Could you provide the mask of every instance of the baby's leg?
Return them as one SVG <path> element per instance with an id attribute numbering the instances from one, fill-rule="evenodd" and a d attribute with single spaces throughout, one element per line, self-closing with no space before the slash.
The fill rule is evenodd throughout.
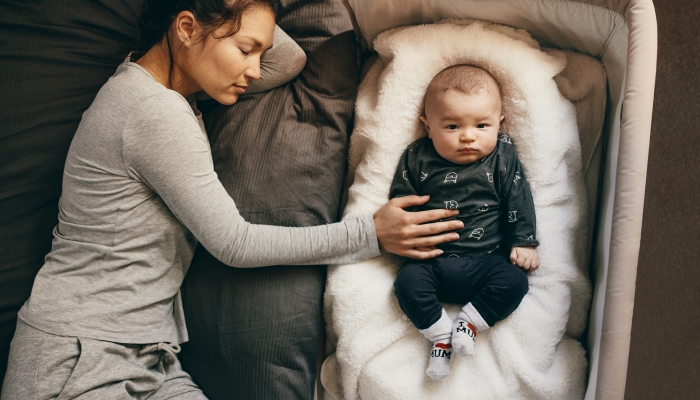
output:
<path id="1" fill-rule="evenodd" d="M 395 290 L 400 306 L 404 312 L 425 337 L 433 343 L 429 365 L 426 372 L 431 379 L 444 379 L 449 373 L 452 361 L 452 347 L 450 338 L 451 334 L 452 322 L 438 301 L 437 292 L 437 283 L 431 261 L 422 262 L 410 260 L 401 267 L 395 283 Z"/>
<path id="2" fill-rule="evenodd" d="M 475 351 L 475 340 L 478 332 L 488 329 L 489 325 L 484 320 L 470 301 L 462 309 L 455 320 L 452 327 L 453 345 L 454 351 L 461 356 L 466 357 L 474 355 Z"/>
<path id="3" fill-rule="evenodd" d="M 508 259 L 501 255 L 491 255 L 483 257 L 478 267 L 482 274 L 479 286 L 472 301 L 467 303 L 459 313 L 454 323 L 452 332 L 454 349 L 459 355 L 466 356 L 473 355 L 475 340 L 477 332 L 487 329 L 511 314 L 518 306 L 528 290 L 528 283 L 526 274 L 522 269 L 510 263 Z"/>

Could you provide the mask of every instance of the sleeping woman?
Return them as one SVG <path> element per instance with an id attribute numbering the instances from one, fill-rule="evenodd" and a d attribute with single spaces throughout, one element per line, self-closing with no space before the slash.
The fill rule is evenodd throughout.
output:
<path id="1" fill-rule="evenodd" d="M 215 174 L 209 143 L 198 116 L 188 101 L 199 90 L 221 103 L 231 105 L 260 77 L 260 56 L 272 46 L 276 20 L 271 4 L 265 0 L 146 0 L 140 25 L 141 53 L 131 53 L 102 88 L 84 115 L 72 142 L 65 165 L 62 194 L 52 248 L 36 278 L 30 297 L 20 311 L 1 397 L 5 399 L 50 398 L 95 398 L 206 399 L 178 362 L 179 344 L 188 341 L 179 290 L 198 242 L 224 263 L 242 268 L 282 264 L 319 264 L 356 262 L 378 255 L 380 249 L 421 260 L 441 254 L 433 246 L 457 239 L 457 233 L 445 233 L 462 228 L 462 221 L 429 222 L 457 215 L 455 210 L 432 210 L 410 214 L 402 209 L 427 202 L 428 196 L 408 196 L 389 201 L 373 214 L 328 225 L 300 228 L 253 225 L 244 220 Z"/>

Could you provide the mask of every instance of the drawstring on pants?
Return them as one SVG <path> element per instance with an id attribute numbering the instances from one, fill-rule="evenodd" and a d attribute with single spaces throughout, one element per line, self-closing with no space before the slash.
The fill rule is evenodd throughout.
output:
<path id="1" fill-rule="evenodd" d="M 181 347 L 177 344 L 172 344 L 165 342 L 158 342 L 160 343 L 148 345 L 139 350 L 138 355 L 146 354 L 161 350 L 165 352 L 165 361 L 168 363 L 174 363 L 177 358 L 176 354 L 177 354 L 181 351 Z"/>

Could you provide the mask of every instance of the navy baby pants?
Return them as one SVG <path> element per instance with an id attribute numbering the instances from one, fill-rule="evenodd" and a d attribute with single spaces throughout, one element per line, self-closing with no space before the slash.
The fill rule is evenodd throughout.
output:
<path id="1" fill-rule="evenodd" d="M 443 257 L 427 260 L 409 260 L 400 268 L 395 284 L 395 291 L 401 308 L 418 329 L 427 329 L 440 319 L 442 311 L 440 302 L 455 303 L 463 305 L 471 302 L 490 327 L 504 319 L 516 309 L 528 290 L 527 276 L 521 268 L 512 264 L 508 258 L 499 253 L 474 257 Z"/>

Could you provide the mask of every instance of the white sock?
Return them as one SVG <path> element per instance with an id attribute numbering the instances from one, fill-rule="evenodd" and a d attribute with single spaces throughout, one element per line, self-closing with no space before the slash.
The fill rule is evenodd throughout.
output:
<path id="1" fill-rule="evenodd" d="M 452 321 L 443 308 L 442 314 L 440 319 L 428 328 L 420 331 L 425 337 L 433 343 L 429 365 L 426 371 L 427 375 L 432 379 L 437 380 L 441 380 L 449 375 L 453 357 L 451 340 L 452 330 Z"/>
<path id="2" fill-rule="evenodd" d="M 482 331 L 489 328 L 489 326 L 470 302 L 462 308 L 452 326 L 452 340 L 453 350 L 459 355 L 464 357 L 473 356 L 475 351 L 475 340 L 478 332 Z"/>

